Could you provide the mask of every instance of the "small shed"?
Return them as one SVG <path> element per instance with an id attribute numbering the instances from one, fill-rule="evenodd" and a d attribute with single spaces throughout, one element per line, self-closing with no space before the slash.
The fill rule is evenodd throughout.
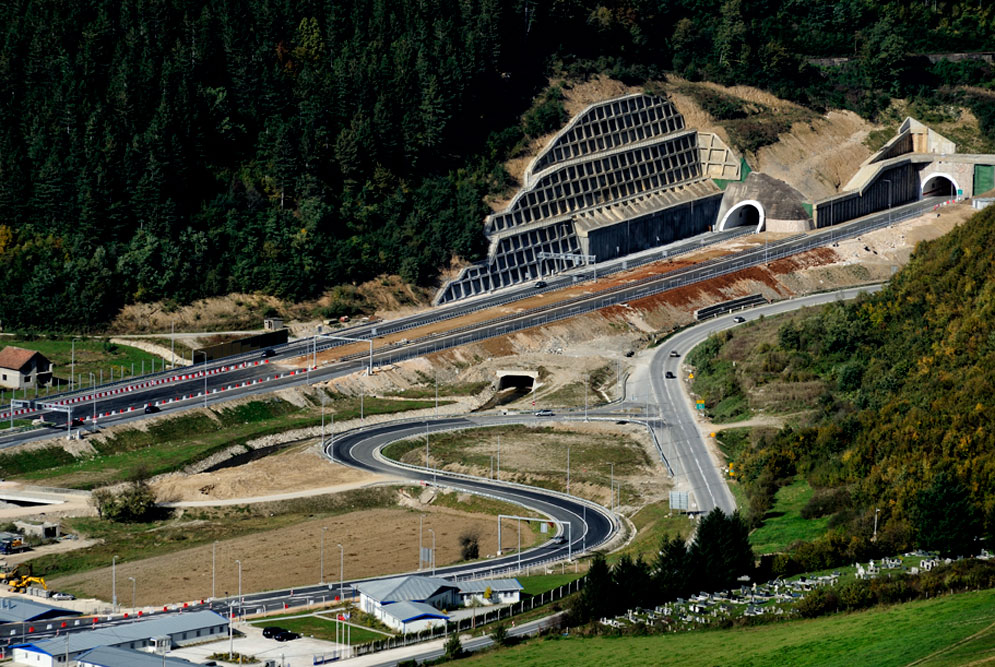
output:
<path id="1" fill-rule="evenodd" d="M 54 539 L 59 537 L 60 533 L 59 525 L 57 522 L 33 521 L 15 521 L 14 524 L 24 535 L 28 535 L 44 539 Z"/>
<path id="2" fill-rule="evenodd" d="M 22 389 L 43 386 L 50 383 L 52 379 L 52 364 L 46 357 L 39 352 L 14 346 L 8 346 L 0 350 L 0 386 L 12 389 Z"/>
<path id="3" fill-rule="evenodd" d="M 274 331 L 279 330 L 284 328 L 284 322 L 283 318 L 277 317 L 270 317 L 264 319 L 264 330 L 269 331 Z"/>

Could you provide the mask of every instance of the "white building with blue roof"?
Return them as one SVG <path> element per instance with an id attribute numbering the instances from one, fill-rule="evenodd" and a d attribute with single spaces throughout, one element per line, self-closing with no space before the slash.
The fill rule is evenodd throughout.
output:
<path id="1" fill-rule="evenodd" d="M 171 647 L 226 637 L 228 632 L 228 620 L 210 609 L 120 624 L 98 629 L 71 633 L 61 636 L 12 646 L 12 656 L 15 663 L 35 667 L 56 667 L 66 665 L 66 657 L 72 663 L 85 653 L 99 647 L 112 647 L 135 650 L 149 650 L 157 645 L 167 644 Z"/>
<path id="2" fill-rule="evenodd" d="M 412 575 L 360 583 L 356 587 L 360 594 L 360 609 L 374 616 L 393 629 L 403 632 L 414 632 L 445 623 L 449 617 L 439 611 L 460 606 L 459 587 L 451 582 L 440 578 Z"/>
<path id="3" fill-rule="evenodd" d="M 196 664 L 186 659 L 166 657 L 145 652 L 115 647 L 101 646 L 90 650 L 80 655 L 77 661 L 77 667 L 190 667 Z"/>

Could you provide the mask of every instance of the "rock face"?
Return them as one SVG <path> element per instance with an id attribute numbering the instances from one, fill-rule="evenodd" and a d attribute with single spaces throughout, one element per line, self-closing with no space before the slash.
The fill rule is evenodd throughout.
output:
<path id="1" fill-rule="evenodd" d="M 718 229 L 723 230 L 736 226 L 747 225 L 755 227 L 758 232 L 764 230 L 775 232 L 802 232 L 813 228 L 811 213 L 804 205 L 806 198 L 797 190 L 785 182 L 764 174 L 752 171 L 744 181 L 729 184 L 725 191 L 718 214 Z"/>

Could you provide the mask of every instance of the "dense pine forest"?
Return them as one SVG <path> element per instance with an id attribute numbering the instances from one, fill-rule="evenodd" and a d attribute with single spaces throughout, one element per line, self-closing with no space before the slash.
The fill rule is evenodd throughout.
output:
<path id="1" fill-rule="evenodd" d="M 296 301 L 316 296 L 332 286 L 395 272 L 408 282 L 430 284 L 455 255 L 469 260 L 482 256 L 484 196 L 509 187 L 501 163 L 522 148 L 524 138 L 557 128 L 566 118 L 556 95 L 542 95 L 550 76 L 579 79 L 602 72 L 636 85 L 674 72 L 688 78 L 757 85 L 815 108 L 846 107 L 873 118 L 894 95 L 963 104 L 975 110 L 984 131 L 995 136 L 995 75 L 989 65 L 975 61 L 932 64 L 917 53 L 990 49 L 995 33 L 995 7 L 971 1 L 761 0 L 558 0 L 390 0 L 92 0 L 85 2 L 7 1 L 0 6 L 0 321 L 4 329 L 81 330 L 98 328 L 128 302 L 160 300 L 173 303 L 236 291 L 257 291 Z M 810 56 L 848 56 L 849 62 L 826 73 L 807 63 Z"/>

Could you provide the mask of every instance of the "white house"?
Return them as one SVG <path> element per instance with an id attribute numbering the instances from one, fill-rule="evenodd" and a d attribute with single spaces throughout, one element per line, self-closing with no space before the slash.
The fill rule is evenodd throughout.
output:
<path id="1" fill-rule="evenodd" d="M 439 610 L 456 608 L 460 603 L 458 586 L 444 579 L 412 575 L 360 583 L 356 587 L 360 594 L 360 608 L 398 631 L 414 632 L 416 626 L 420 629 L 445 622 L 449 618 L 444 614 L 440 614 Z M 400 603 L 408 603 L 400 607 L 393 608 Z"/>
<path id="2" fill-rule="evenodd" d="M 520 595 L 523 587 L 517 579 L 493 579 L 463 582 L 459 584 L 460 589 L 459 593 L 463 606 L 470 606 L 475 600 L 479 603 L 486 605 L 516 603 L 520 601 Z"/>
<path id="3" fill-rule="evenodd" d="M 52 378 L 52 364 L 45 356 L 38 352 L 13 346 L 8 346 L 0 350 L 0 386 L 12 389 L 22 389 L 44 385 L 50 383 Z"/>
<path id="4" fill-rule="evenodd" d="M 383 622 L 394 630 L 403 634 L 415 633 L 446 624 L 449 620 L 449 616 L 430 605 L 419 602 L 400 601 L 382 608 L 380 617 Z"/>
<path id="5" fill-rule="evenodd" d="M 65 666 L 68 655 L 70 665 L 83 654 L 101 646 L 138 650 L 149 649 L 155 644 L 181 645 L 225 637 L 228 631 L 228 620 L 213 611 L 203 610 L 109 626 L 101 629 L 71 633 L 67 635 L 12 646 L 12 657 L 16 664 L 34 667 L 54 667 Z"/>

